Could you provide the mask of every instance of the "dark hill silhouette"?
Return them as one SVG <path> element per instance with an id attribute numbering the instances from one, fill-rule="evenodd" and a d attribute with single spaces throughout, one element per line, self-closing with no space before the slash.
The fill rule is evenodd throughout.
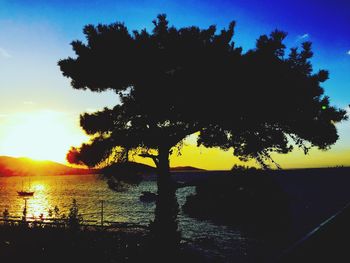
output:
<path id="1" fill-rule="evenodd" d="M 119 163 L 113 164 L 102 169 L 102 173 L 104 171 L 108 173 L 109 172 L 113 172 L 113 170 L 117 170 L 121 168 L 135 170 L 140 173 L 145 174 L 153 174 L 156 172 L 156 168 L 152 166 L 146 164 L 135 162 L 130 161 L 126 163 Z M 203 171 L 207 171 L 207 170 L 191 166 L 176 166 L 170 168 L 170 171 L 175 172 L 194 172 L 199 171 L 197 172 Z"/>
<path id="2" fill-rule="evenodd" d="M 0 156 L 0 176 L 23 176 L 46 175 L 59 175 L 82 174 L 86 174 L 97 173 L 100 171 L 96 169 L 89 169 L 75 168 L 51 161 L 38 161 L 23 157 L 19 158 L 10 157 L 6 156 Z"/>
<path id="3" fill-rule="evenodd" d="M 102 172 L 98 169 L 93 169 L 77 168 L 71 167 L 55 162 L 46 160 L 44 161 L 33 160 L 29 158 L 23 157 L 18 158 L 6 156 L 0 156 L 0 176 L 23 176 L 46 175 L 59 175 L 82 174 L 89 174 L 98 173 Z M 149 175 L 155 173 L 155 168 L 151 166 L 145 164 L 134 162 L 129 162 L 128 168 L 134 171 L 135 170 L 140 173 Z M 204 171 L 206 170 L 190 166 L 179 166 L 177 167 L 172 167 L 171 171 L 175 172 L 200 171 Z M 106 169 L 110 171 L 110 167 Z"/>
<path id="4" fill-rule="evenodd" d="M 199 171 L 205 171 L 207 170 L 191 166 L 179 166 L 175 167 L 171 167 L 170 170 L 171 171 L 175 171 L 173 172 L 180 171 L 194 171 L 192 172 Z"/>
<path id="5" fill-rule="evenodd" d="M 134 162 L 125 162 L 121 163 L 115 163 L 111 165 L 105 167 L 101 169 L 101 173 L 112 181 L 108 184 L 114 184 L 118 181 L 122 181 L 132 185 L 136 184 L 137 186 L 141 182 L 144 177 L 149 177 L 155 174 L 155 168 L 151 166 L 145 164 Z"/>

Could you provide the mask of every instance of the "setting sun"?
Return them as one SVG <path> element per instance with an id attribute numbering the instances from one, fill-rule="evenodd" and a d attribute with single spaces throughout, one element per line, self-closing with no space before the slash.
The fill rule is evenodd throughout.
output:
<path id="1" fill-rule="evenodd" d="M 70 146 L 86 141 L 86 138 L 83 133 L 79 128 L 78 123 L 74 126 L 69 120 L 68 116 L 63 113 L 51 111 L 37 111 L 39 112 L 23 113 L 18 113 L 5 120 L 6 123 L 5 128 L 2 132 L 2 139 L 0 143 L 0 150 L 10 156 L 14 156 L 16 157 L 23 156 L 39 160 L 51 160 L 61 162 L 65 162 L 65 156 Z"/>

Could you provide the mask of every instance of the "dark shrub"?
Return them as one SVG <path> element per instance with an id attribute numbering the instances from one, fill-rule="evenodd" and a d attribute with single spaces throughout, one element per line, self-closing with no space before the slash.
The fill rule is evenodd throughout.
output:
<path id="1" fill-rule="evenodd" d="M 200 219 L 208 219 L 217 223 L 235 226 L 246 226 L 252 229 L 271 232 L 278 231 L 288 226 L 289 214 L 289 209 L 288 198 L 274 179 L 272 175 L 267 171 L 252 169 L 236 169 L 225 175 L 211 177 L 199 184 L 196 188 L 196 194 L 187 197 L 186 203 L 183 207 L 184 212 L 190 216 Z"/>

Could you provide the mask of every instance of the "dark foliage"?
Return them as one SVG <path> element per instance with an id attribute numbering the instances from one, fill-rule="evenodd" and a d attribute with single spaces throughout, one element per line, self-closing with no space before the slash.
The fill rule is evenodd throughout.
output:
<path id="1" fill-rule="evenodd" d="M 303 43 L 301 50 L 293 47 L 287 56 L 283 41 L 287 34 L 278 30 L 257 39 L 256 48 L 243 54 L 241 48 L 236 48 L 232 39 L 234 32 L 234 21 L 217 35 L 215 25 L 203 30 L 196 27 L 181 28 L 169 27 L 165 15 L 158 15 L 152 34 L 144 30 L 130 32 L 123 23 L 93 26 L 89 25 L 84 28 L 87 42 L 73 41 L 72 46 L 77 56 L 59 61 L 59 65 L 64 75 L 72 79 L 72 86 L 77 89 L 87 89 L 100 92 L 111 88 L 119 95 L 121 103 L 111 109 L 81 115 L 81 125 L 87 133 L 95 136 L 91 144 L 82 146 L 96 149 L 95 153 L 86 155 L 94 157 L 97 162 L 108 157 L 115 146 L 130 148 L 142 147 L 156 149 L 161 146 L 172 147 L 189 134 L 200 131 L 198 143 L 210 147 L 216 146 L 225 149 L 234 147 L 236 155 L 244 159 L 253 157 L 262 160 L 272 151 L 284 153 L 291 151 L 292 146 L 288 144 L 288 135 L 305 151 L 313 145 L 325 150 L 338 139 L 334 124 L 345 118 L 345 112 L 329 105 L 329 98 L 323 95 L 324 91 L 320 84 L 328 78 L 328 71 L 322 70 L 314 74 L 310 60 L 313 55 L 310 42 Z M 92 163 L 81 158 L 84 163 Z"/>
<path id="2" fill-rule="evenodd" d="M 79 210 L 76 199 L 72 199 L 72 204 L 69 211 L 68 218 L 68 226 L 69 226 L 71 230 L 75 231 L 79 230 L 80 226 L 81 222 L 82 224 L 83 219 L 81 215 L 80 213 L 79 215 Z"/>

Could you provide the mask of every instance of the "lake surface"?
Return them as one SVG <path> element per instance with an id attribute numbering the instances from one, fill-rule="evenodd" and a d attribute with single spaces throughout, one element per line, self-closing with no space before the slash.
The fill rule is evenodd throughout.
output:
<path id="1" fill-rule="evenodd" d="M 13 177 L 0 177 L 0 210 L 1 214 L 7 208 L 11 216 L 22 216 L 24 205 L 24 199 L 18 196 L 17 191 L 22 190 L 22 182 L 25 188 L 30 186 L 30 189 L 35 191 L 34 196 L 27 199 L 27 215 L 37 217 L 41 214 L 48 218 L 48 211 L 56 206 L 60 209 L 60 212 L 68 215 L 72 202 L 73 198 L 77 200 L 79 211 L 82 215 L 84 219 L 100 221 L 101 211 L 101 200 L 104 200 L 104 221 L 130 222 L 147 225 L 154 217 L 155 203 L 143 203 L 139 201 L 139 197 L 142 191 L 147 191 L 156 192 L 156 182 L 152 181 L 144 181 L 137 187 L 133 187 L 125 192 L 116 192 L 109 189 L 106 182 L 96 175 L 71 175 L 69 176 L 46 176 L 30 177 L 30 183 L 28 177 L 19 176 Z M 229 262 L 234 258 L 236 262 L 254 262 L 251 258 L 256 256 L 256 248 L 259 247 L 260 241 L 246 235 L 239 230 L 224 226 L 219 226 L 207 221 L 199 221 L 189 217 L 180 212 L 179 217 L 179 226 L 182 232 L 182 237 L 194 244 L 195 249 L 199 249 L 210 257 L 216 258 L 220 258 L 225 262 Z M 195 192 L 194 187 L 186 187 L 177 190 L 177 196 L 180 207 L 184 204 L 187 195 Z"/>

